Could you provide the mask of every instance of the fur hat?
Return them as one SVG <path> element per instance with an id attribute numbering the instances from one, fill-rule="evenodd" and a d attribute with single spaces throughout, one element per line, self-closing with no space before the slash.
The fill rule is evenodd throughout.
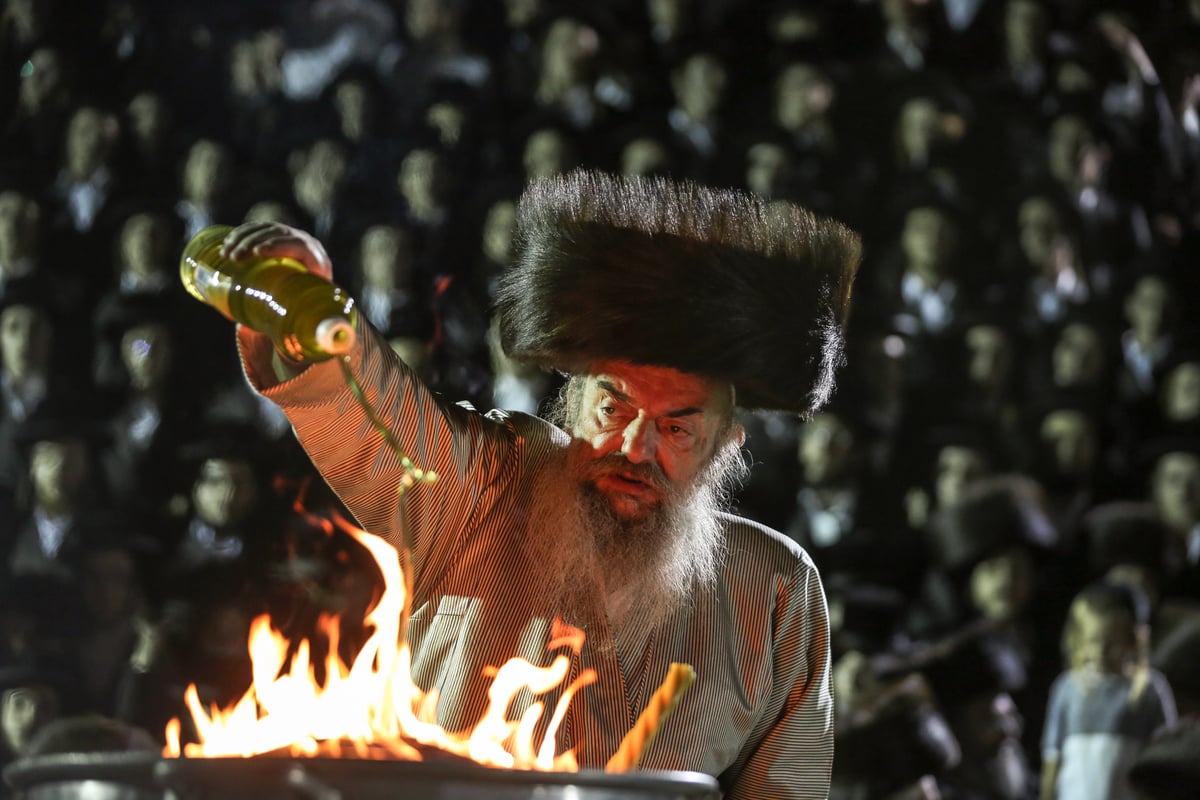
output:
<path id="1" fill-rule="evenodd" d="M 770 202 L 744 193 L 658 178 L 623 178 L 592 171 L 580 170 L 532 183 L 521 197 L 517 216 L 514 263 L 501 280 L 496 302 L 502 346 L 510 357 L 569 372 L 582 371 L 598 359 L 619 359 L 671 368 L 733 383 L 741 407 L 811 413 L 827 401 L 834 387 L 834 372 L 843 360 L 843 331 L 861 248 L 858 236 L 842 225 L 790 204 Z"/>

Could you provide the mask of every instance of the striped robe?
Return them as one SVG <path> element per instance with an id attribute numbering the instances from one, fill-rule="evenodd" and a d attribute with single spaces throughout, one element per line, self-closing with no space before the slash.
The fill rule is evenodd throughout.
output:
<path id="1" fill-rule="evenodd" d="M 700 771 L 716 777 L 727 798 L 827 798 L 833 745 L 833 714 L 826 604 L 818 574 L 808 555 L 788 537 L 744 519 L 723 514 L 727 550 L 720 580 L 643 641 L 632 641 L 611 629 L 602 608 L 573 622 L 587 633 L 583 651 L 572 659 L 570 678 L 591 667 L 599 678 L 575 697 L 558 736 L 558 751 L 572 747 L 582 767 L 603 767 L 663 678 L 671 661 L 692 664 L 698 677 L 643 758 L 644 769 Z M 486 415 L 440 400 L 415 379 L 373 329 L 360 322 L 361 336 L 349 363 L 370 401 L 418 467 L 438 472 L 439 481 L 406 492 L 414 571 L 413 612 L 408 631 L 416 683 L 439 689 L 438 722 L 450 730 L 465 730 L 480 718 L 487 704 L 485 667 L 518 655 L 538 665 L 548 664 L 549 623 L 534 604 L 538 595 L 525 546 L 529 536 L 546 536 L 531 511 L 542 473 L 565 468 L 566 433 L 535 417 L 497 412 Z M 270 368 L 270 340 L 242 328 L 238 344 L 250 384 L 282 407 L 315 465 L 363 528 L 398 544 L 401 521 L 396 491 L 403 470 L 350 393 L 336 361 L 314 365 L 297 377 L 277 385 Z M 541 698 L 552 708 L 557 692 Z"/>

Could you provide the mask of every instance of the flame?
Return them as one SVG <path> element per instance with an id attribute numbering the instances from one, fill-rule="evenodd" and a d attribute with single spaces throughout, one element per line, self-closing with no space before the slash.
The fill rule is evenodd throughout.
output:
<path id="1" fill-rule="evenodd" d="M 347 524 L 343 528 L 368 550 L 384 576 L 384 590 L 377 604 L 366 614 L 365 624 L 371 635 L 348 666 L 337 653 L 341 626 L 336 616 L 322 615 L 317 626 L 329 644 L 323 685 L 318 683 L 307 638 L 296 645 L 276 630 L 266 614 L 253 621 L 248 642 L 254 680 L 241 699 L 227 709 L 205 708 L 193 683 L 184 695 L 198 741 L 180 746 L 181 720 L 173 718 L 167 726 L 164 754 L 169 757 L 246 757 L 283 750 L 297 756 L 322 755 L 420 760 L 422 755 L 413 743 L 442 749 L 492 767 L 573 771 L 579 768 L 572 750 L 556 753 L 556 734 L 574 694 L 597 679 L 594 670 L 584 669 L 562 692 L 540 743 L 534 734 L 546 709 L 543 702 L 534 702 L 518 720 L 505 717 L 512 699 L 526 687 L 537 698 L 563 684 L 569 674 L 570 658 L 560 652 L 546 668 L 515 657 L 487 674 L 495 674 L 488 694 L 489 706 L 475 727 L 465 732 L 448 732 L 435 723 L 437 690 L 423 691 L 412 681 L 410 652 L 400 628 L 406 593 L 398 551 L 382 539 Z M 556 620 L 548 650 L 570 647 L 578 654 L 584 632 Z"/>

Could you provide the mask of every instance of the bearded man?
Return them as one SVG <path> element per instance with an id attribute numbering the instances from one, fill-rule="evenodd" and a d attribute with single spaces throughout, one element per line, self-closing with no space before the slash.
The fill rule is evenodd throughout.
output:
<path id="1" fill-rule="evenodd" d="M 405 491 L 407 511 L 396 500 L 405 469 L 355 401 L 336 362 L 297 364 L 278 353 L 267 338 L 242 327 L 238 344 L 252 385 L 283 408 L 315 465 L 364 528 L 398 543 L 408 534 L 413 580 L 408 637 L 417 684 L 439 689 L 438 722 L 452 731 L 471 727 L 487 707 L 485 668 L 516 656 L 547 665 L 552 620 L 559 616 L 587 633 L 569 677 L 594 669 L 597 680 L 577 694 L 558 734 L 559 749 L 573 748 L 582 767 L 604 766 L 674 661 L 691 664 L 698 677 L 640 762 L 643 768 L 702 771 L 716 777 L 728 798 L 826 798 L 833 737 L 827 613 L 818 572 L 800 546 L 775 532 L 721 510 L 727 490 L 743 474 L 738 406 L 811 414 L 831 393 L 860 245 L 852 231 L 798 208 L 692 184 L 579 171 L 532 183 L 519 203 L 515 265 L 503 276 L 496 309 L 505 354 L 571 375 L 559 400 L 557 425 L 529 415 L 494 411 L 486 415 L 444 402 L 424 386 L 362 319 L 348 365 L 376 410 L 416 464 L 440 478 Z M 329 277 L 330 261 L 315 238 L 282 225 L 258 224 L 234 229 L 223 248 L 229 257 L 288 256 Z M 517 715 L 534 699 L 526 693 L 514 703 Z"/>

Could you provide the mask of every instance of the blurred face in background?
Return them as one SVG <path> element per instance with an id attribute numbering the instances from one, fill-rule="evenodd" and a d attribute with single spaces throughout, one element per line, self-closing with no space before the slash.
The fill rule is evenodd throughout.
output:
<path id="1" fill-rule="evenodd" d="M 359 142 L 372 131 L 376 108 L 375 101 L 366 85 L 360 81 L 350 80 L 338 84 L 334 91 L 333 104 L 339 123 L 339 128 L 344 136 L 352 142 Z"/>
<path id="2" fill-rule="evenodd" d="M 1099 673 L 1123 675 L 1128 674 L 1137 660 L 1138 644 L 1135 621 L 1129 613 L 1124 611 L 1111 611 L 1100 613 L 1083 600 L 1076 600 L 1071 606 L 1068 623 L 1071 627 L 1071 665 L 1073 669 L 1092 670 Z"/>
<path id="3" fill-rule="evenodd" d="M 1156 511 L 1165 523 L 1176 529 L 1186 529 L 1200 521 L 1200 456 L 1189 452 L 1169 452 L 1159 458 L 1151 476 L 1151 499 Z"/>
<path id="4" fill-rule="evenodd" d="M 728 76 L 725 67 L 716 57 L 709 54 L 698 54 L 689 58 L 672 74 L 672 82 L 677 104 L 692 121 L 706 121 L 715 117 L 721 106 L 727 86 Z"/>
<path id="5" fill-rule="evenodd" d="M 764 197 L 775 197 L 787 182 L 787 178 L 792 166 L 789 151 L 785 148 L 772 142 L 760 142 L 752 145 L 747 149 L 746 186 L 750 191 Z"/>
<path id="6" fill-rule="evenodd" d="M 246 461 L 230 458 L 210 458 L 203 463 L 193 488 L 193 503 L 197 517 L 216 528 L 235 524 L 250 515 L 258 501 L 257 480 L 252 466 Z"/>
<path id="7" fill-rule="evenodd" d="M 15 261 L 36 256 L 41 214 L 40 206 L 29 196 L 18 191 L 8 190 L 0 193 L 0 274 L 13 266 Z"/>
<path id="8" fill-rule="evenodd" d="M 1051 356 L 1052 378 L 1055 385 L 1061 388 L 1068 388 L 1095 385 L 1103 375 L 1104 361 L 1102 346 L 1099 333 L 1092 325 L 1080 322 L 1073 322 L 1064 327 L 1052 350 Z"/>
<path id="9" fill-rule="evenodd" d="M 64 67 L 62 55 L 54 48 L 42 47 L 35 50 L 30 56 L 22 73 L 18 91 L 18 105 L 27 115 L 35 115 L 45 110 L 59 105 L 67 100 L 67 91 L 64 78 Z"/>
<path id="10" fill-rule="evenodd" d="M 1029 263 L 1041 270 L 1051 264 L 1055 246 L 1063 232 L 1062 220 L 1056 208 L 1049 199 L 1042 197 L 1031 197 L 1022 202 L 1018 210 L 1018 241 L 1022 252 Z"/>
<path id="11" fill-rule="evenodd" d="M 523 155 L 523 163 L 528 180 L 553 176 L 565 172 L 574 166 L 574 155 L 571 147 L 566 139 L 559 131 L 548 128 L 533 132 L 527 140 Z"/>
<path id="12" fill-rule="evenodd" d="M 200 140 L 191 147 L 185 160 L 182 179 L 184 198 L 197 205 L 206 206 L 216 201 L 224 191 L 229 181 L 231 166 L 229 154 L 223 145 L 209 140 Z"/>
<path id="13" fill-rule="evenodd" d="M 1050 173 L 1059 182 L 1068 185 L 1076 183 L 1080 174 L 1084 150 L 1094 145 L 1094 140 L 1091 133 L 1082 119 L 1072 115 L 1065 115 L 1056 119 L 1052 124 L 1047 137 L 1047 159 Z"/>
<path id="14" fill-rule="evenodd" d="M 43 311 L 32 306 L 12 305 L 0 312 L 0 360 L 5 371 L 12 380 L 19 381 L 45 374 L 48 367 L 52 337 L 52 329 L 49 319 Z"/>
<path id="15" fill-rule="evenodd" d="M 658 140 L 648 137 L 640 137 L 631 141 L 623 148 L 621 156 L 621 173 L 627 176 L 645 176 L 665 173 L 669 171 L 670 156 L 665 146 Z"/>
<path id="16" fill-rule="evenodd" d="M 1164 418 L 1172 422 L 1182 422 L 1193 421 L 1200 418 L 1200 361 L 1189 361 L 1178 365 L 1169 371 L 1164 380 L 1161 392 Z"/>
<path id="17" fill-rule="evenodd" d="M 130 217 L 122 227 L 120 237 L 120 250 L 123 270 L 140 277 L 144 277 L 163 271 L 170 262 L 173 243 L 170 237 L 169 227 L 165 219 L 158 215 L 146 213 L 138 213 Z"/>
<path id="18" fill-rule="evenodd" d="M 1006 4 L 1003 29 L 1006 54 L 1010 65 L 1020 67 L 1040 61 L 1046 45 L 1047 23 L 1044 9 L 1037 3 L 1029 0 L 1011 0 Z"/>
<path id="19" fill-rule="evenodd" d="M 516 204 L 510 200 L 502 200 L 492 205 L 485 218 L 482 239 L 483 251 L 487 258 L 496 264 L 507 265 L 511 257 L 512 249 L 512 240 L 516 219 Z"/>
<path id="20" fill-rule="evenodd" d="M 68 124 L 65 147 L 66 167 L 72 178 L 81 181 L 89 179 L 107 161 L 117 134 L 116 120 L 94 108 L 85 106 L 77 110 Z"/>
<path id="21" fill-rule="evenodd" d="M 960 503 L 967 485 L 973 481 L 985 476 L 988 472 L 986 460 L 981 453 L 970 447 L 959 445 L 947 445 L 939 451 L 935 468 L 935 491 L 937 506 L 941 508 L 952 508 Z"/>
<path id="22" fill-rule="evenodd" d="M 1149 275 L 1139 279 L 1127 297 L 1124 306 L 1125 316 L 1131 328 L 1140 338 L 1149 339 L 1156 337 L 1163 327 L 1169 301 L 1168 288 L 1165 282 L 1157 276 Z"/>
<path id="23" fill-rule="evenodd" d="M 907 212 L 901 236 L 901 246 L 910 267 L 922 274 L 941 276 L 947 272 L 957 236 L 955 226 L 940 209 L 932 207 L 920 207 Z"/>
<path id="24" fill-rule="evenodd" d="M 138 325 L 130 328 L 123 334 L 121 344 L 121 358 L 129 378 L 130 386 L 137 391 L 150 391 L 166 385 L 172 363 L 173 353 L 172 338 L 169 330 L 165 324 L 152 322 Z"/>
<path id="25" fill-rule="evenodd" d="M 819 412 L 801 427 L 799 434 L 798 456 L 803 472 L 805 482 L 811 485 L 819 486 L 845 477 L 853 450 L 854 437 L 851 431 L 837 415 L 829 412 Z"/>
<path id="26" fill-rule="evenodd" d="M 1023 613 L 1032 595 L 1033 581 L 1033 564 L 1027 552 L 1019 548 L 1014 548 L 1006 552 L 983 561 L 973 569 L 969 582 L 972 603 L 982 616 L 992 622 L 1001 623 L 1013 622 Z"/>
<path id="27" fill-rule="evenodd" d="M 46 687 L 38 685 L 27 685 L 7 689 L 0 693 L 0 731 L 7 752 L 18 755 L 24 751 L 36 732 L 55 716 L 57 705 L 56 696 L 53 691 Z"/>
<path id="28" fill-rule="evenodd" d="M 66 510 L 88 476 L 88 453 L 86 444 L 79 438 L 66 438 L 59 440 L 45 440 L 34 443 L 30 452 L 30 477 L 38 505 L 51 511 Z"/>
<path id="29" fill-rule="evenodd" d="M 161 149 L 166 143 L 170 122 L 170 111 L 162 97 L 152 92 L 143 92 L 136 95 L 129 101 L 126 110 L 130 134 L 138 149 L 144 153 L 152 153 Z"/>
<path id="30" fill-rule="evenodd" d="M 1099 444 L 1095 427 L 1091 419 L 1081 411 L 1073 409 L 1059 409 L 1047 414 L 1041 423 L 1040 432 L 1041 443 L 1049 456 L 1048 461 L 1057 476 L 1069 478 L 1085 478 L 1090 476 L 1099 456 Z"/>
<path id="31" fill-rule="evenodd" d="M 927 164 L 935 144 L 940 135 L 940 112 L 936 103 L 930 98 L 920 97 L 908 101 L 901 108 L 897 122 L 897 140 L 902 164 L 919 167 Z"/>
<path id="32" fill-rule="evenodd" d="M 362 239 L 362 267 L 364 284 L 382 291 L 391 291 L 407 287 L 411 276 L 412 246 L 410 236 L 406 230 L 390 225 L 376 225 L 367 230 Z"/>
<path id="33" fill-rule="evenodd" d="M 811 122 L 824 116 L 833 104 L 835 94 L 833 85 L 827 75 L 814 66 L 806 63 L 798 63 L 787 66 L 779 76 L 776 83 L 774 107 L 776 120 L 783 129 L 789 131 L 798 131 Z"/>
<path id="34" fill-rule="evenodd" d="M 1000 327 L 992 325 L 975 325 L 967 330 L 965 337 L 968 354 L 967 374 L 972 383 L 987 387 L 997 387 L 1005 385 L 1012 362 L 1012 349 L 1008 334 Z"/>

